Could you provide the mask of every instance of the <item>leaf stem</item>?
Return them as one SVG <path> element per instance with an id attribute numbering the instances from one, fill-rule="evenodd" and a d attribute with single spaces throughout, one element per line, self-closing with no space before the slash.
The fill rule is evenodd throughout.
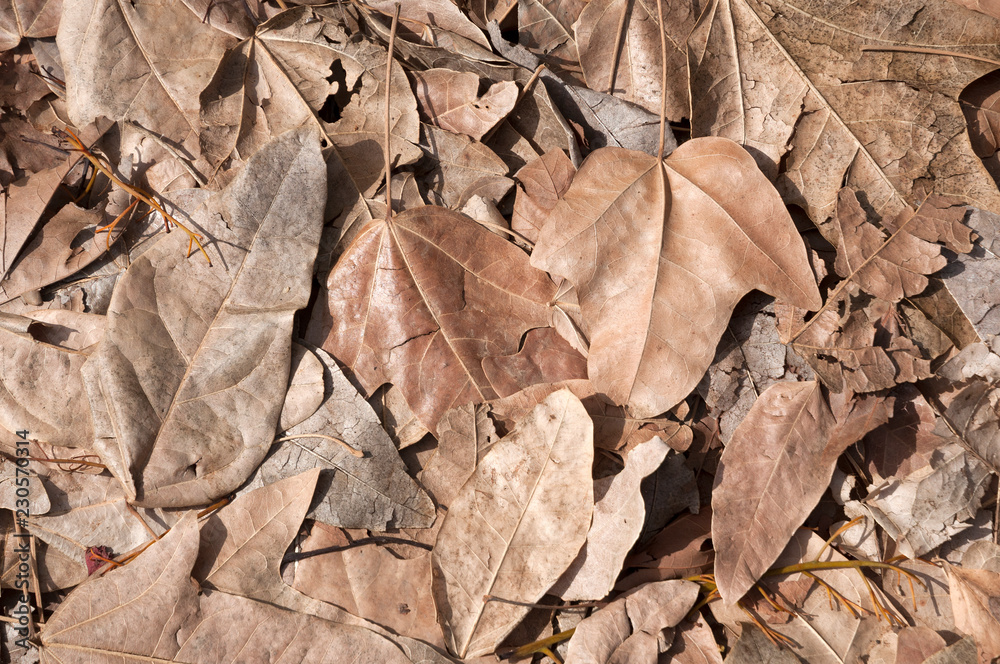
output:
<path id="1" fill-rule="evenodd" d="M 941 49 L 912 46 L 862 46 L 860 51 L 877 51 L 902 52 L 920 54 L 938 55 L 971 60 L 985 63 L 1000 67 L 1000 61 L 993 60 L 988 58 Z"/>
<path id="2" fill-rule="evenodd" d="M 396 2 L 392 20 L 389 39 L 385 81 L 386 88 L 385 95 L 385 112 L 384 119 L 385 149 L 384 153 L 385 163 L 386 214 L 386 222 L 391 221 L 392 215 L 391 176 L 391 153 L 390 132 L 391 128 L 390 115 L 390 96 L 391 72 L 395 39 L 400 11 L 400 4 Z"/>

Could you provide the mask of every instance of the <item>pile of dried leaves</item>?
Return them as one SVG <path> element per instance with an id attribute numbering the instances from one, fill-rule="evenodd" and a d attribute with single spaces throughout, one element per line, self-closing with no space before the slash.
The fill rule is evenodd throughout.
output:
<path id="1" fill-rule="evenodd" d="M 429 664 L 531 657 L 571 663 L 868 662 L 987 662 L 1000 655 L 1000 548 L 996 545 L 1000 449 L 1000 77 L 1000 22 L 973 0 L 662 0 L 404 0 L 397 25 L 391 0 L 329 4 L 224 0 L 6 0 L 0 4 L 0 478 L 5 661 L 340 661 Z"/>

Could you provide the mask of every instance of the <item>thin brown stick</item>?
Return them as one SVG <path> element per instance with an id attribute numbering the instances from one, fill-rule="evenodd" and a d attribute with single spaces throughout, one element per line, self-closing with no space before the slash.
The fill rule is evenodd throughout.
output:
<path id="1" fill-rule="evenodd" d="M 622 44 L 626 20 L 630 12 L 630 6 L 631 0 L 625 0 L 617 29 L 616 38 L 612 55 L 613 59 L 608 83 L 606 93 L 612 95 L 614 88 L 614 83 L 616 79 L 620 53 Z"/>
<path id="2" fill-rule="evenodd" d="M 283 563 L 294 562 L 316 556 L 344 551 L 366 545 L 405 545 L 432 551 L 432 546 L 420 542 L 389 536 L 379 536 L 359 539 L 344 545 L 330 546 L 308 551 L 295 552 L 287 554 L 282 559 Z"/>
<path id="3" fill-rule="evenodd" d="M 400 4 L 396 3 L 391 24 L 388 49 L 385 83 L 386 87 L 385 96 L 385 148 L 384 152 L 385 166 L 386 210 L 386 221 L 391 221 L 392 215 L 391 176 L 391 147 L 390 138 L 391 134 L 390 111 L 390 101 L 391 67 L 393 59 L 394 44 L 400 11 Z"/>
<path id="4" fill-rule="evenodd" d="M 284 442 L 290 440 L 302 438 L 321 438 L 339 444 L 345 448 L 349 453 L 358 458 L 363 458 L 365 453 L 352 447 L 343 440 L 327 435 L 316 433 L 311 434 L 303 434 L 287 436 L 276 439 L 274 443 Z"/>
<path id="5" fill-rule="evenodd" d="M 661 97 L 659 125 L 658 160 L 662 161 L 664 150 L 666 119 L 665 105 L 666 99 L 667 77 L 667 64 L 666 66 L 667 53 L 665 31 L 663 20 L 662 0 L 657 0 L 658 20 L 658 27 L 660 36 L 661 52 Z M 753 391 L 757 392 L 755 386 Z"/>

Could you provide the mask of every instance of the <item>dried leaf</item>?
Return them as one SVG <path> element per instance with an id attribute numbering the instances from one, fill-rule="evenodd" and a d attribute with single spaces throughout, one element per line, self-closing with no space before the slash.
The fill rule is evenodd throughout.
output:
<path id="1" fill-rule="evenodd" d="M 657 437 L 634 448 L 626 458 L 625 468 L 617 475 L 595 481 L 595 497 L 594 516 L 587 539 L 579 555 L 548 592 L 567 601 L 603 599 L 611 592 L 628 553 L 641 533 L 646 509 L 640 486 L 641 481 L 659 467 L 670 448 Z"/>
<path id="2" fill-rule="evenodd" d="M 240 491 L 244 493 L 315 468 L 322 470 L 314 498 L 307 516 L 334 526 L 384 531 L 389 528 L 426 528 L 434 521 L 434 506 L 427 494 L 413 481 L 392 442 L 381 426 L 373 410 L 344 376 L 334 360 L 321 349 L 315 352 L 323 364 L 326 389 L 322 405 L 312 416 L 284 433 L 290 439 L 274 447 Z M 329 437 L 343 441 L 349 446 L 364 453 L 364 458 L 358 458 Z"/>
<path id="3" fill-rule="evenodd" d="M 203 662 L 208 652 L 222 659 L 261 661 L 277 653 L 296 661 L 325 657 L 331 652 L 353 652 L 357 662 L 402 664 L 410 662 L 394 644 L 373 632 L 287 611 L 269 604 L 219 592 L 199 593 L 189 579 L 199 547 L 198 527 L 192 513 L 130 565 L 100 577 L 93 577 L 68 596 L 51 616 L 40 636 L 42 663 L 91 662 L 98 659 L 144 658 L 167 662 Z M 122 639 L 121 624 L 128 624 L 128 638 Z"/>
<path id="4" fill-rule="evenodd" d="M 819 308 L 820 298 L 799 237 L 778 198 L 742 147 L 726 140 L 714 138 L 687 142 L 660 165 L 654 157 L 612 148 L 592 152 L 568 191 L 549 216 L 531 258 L 533 264 L 570 280 L 578 290 L 585 327 L 591 343 L 588 365 L 590 381 L 614 403 L 628 404 L 638 418 L 661 413 L 685 398 L 710 365 L 718 341 L 738 300 L 750 290 L 763 289 L 804 307 Z"/>
<path id="5" fill-rule="evenodd" d="M 837 459 L 845 449 L 887 418 L 878 398 L 846 403 L 832 413 L 818 383 L 777 383 L 763 392 L 726 447 L 721 460 L 712 495 L 713 519 L 712 526 L 716 580 L 723 600 L 732 603 L 741 598 L 780 555 L 790 539 L 816 505 L 829 483 Z"/>
<path id="6" fill-rule="evenodd" d="M 898 634 L 897 650 L 895 664 L 923 664 L 928 657 L 945 648 L 946 642 L 942 636 L 930 628 L 921 626 L 907 626 Z"/>
<path id="7" fill-rule="evenodd" d="M 712 512 L 710 507 L 705 506 L 696 514 L 683 514 L 660 531 L 641 551 L 626 559 L 625 567 L 637 567 L 641 569 L 627 577 L 619 585 L 619 589 L 627 589 L 647 582 L 679 578 L 700 574 L 710 570 L 714 560 L 714 551 L 704 543 L 712 537 L 711 527 Z"/>
<path id="8" fill-rule="evenodd" d="M 431 69 L 412 73 L 415 80 L 414 89 L 419 108 L 435 125 L 450 132 L 466 135 L 478 141 L 514 108 L 518 95 L 517 85 L 511 81 L 504 81 L 493 84 L 485 94 L 478 96 L 479 79 L 475 74 L 458 72 L 446 69 Z"/>
<path id="9" fill-rule="evenodd" d="M 425 151 L 436 158 L 437 163 L 423 178 L 429 200 L 438 205 L 453 208 L 461 208 L 472 197 L 478 195 L 489 201 L 500 201 L 514 184 L 507 176 L 508 168 L 501 158 L 488 147 L 472 139 L 439 129 L 431 125 L 423 125 L 423 143 Z"/>
<path id="10" fill-rule="evenodd" d="M 201 527 L 201 544 L 191 575 L 202 585 L 236 595 L 274 603 L 280 594 L 283 584 L 274 584 L 280 577 L 281 554 L 291 544 L 309 507 L 320 471 L 315 469 L 298 475 L 286 478 L 240 496 L 207 519 Z"/>
<path id="11" fill-rule="evenodd" d="M 475 657 L 491 651 L 528 611 L 526 607 L 498 602 L 486 603 L 483 596 L 489 594 L 520 602 L 536 602 L 567 568 L 585 541 L 593 509 L 591 470 L 593 455 L 593 427 L 581 402 L 568 391 L 560 391 L 547 398 L 510 434 L 489 450 L 450 507 L 432 554 L 435 599 L 449 650 L 460 657 Z"/>
<path id="12" fill-rule="evenodd" d="M 626 664 L 630 662 L 655 662 L 658 651 L 658 638 L 660 631 L 676 626 L 686 615 L 698 598 L 698 586 L 688 581 L 672 580 L 647 584 L 603 608 L 580 623 L 569 641 L 566 660 L 567 664 Z"/>
<path id="13" fill-rule="evenodd" d="M 307 558 L 297 562 L 293 587 L 310 596 L 344 608 L 356 615 L 384 626 L 396 633 L 419 639 L 443 649 L 444 645 L 441 629 L 435 620 L 436 614 L 431 591 L 430 553 L 407 559 L 400 559 L 384 548 L 373 546 L 359 546 L 340 552 L 333 552 Z M 315 527 L 310 536 L 302 545 L 303 553 L 344 543 L 334 541 L 326 529 Z"/>
<path id="14" fill-rule="evenodd" d="M 521 185 L 517 190 L 511 221 L 511 228 L 520 233 L 533 243 L 537 241 L 541 223 L 568 189 L 576 172 L 576 168 L 562 150 L 547 153 L 528 163 L 516 173 L 515 177 Z"/>
<path id="15" fill-rule="evenodd" d="M 573 26 L 587 4 L 584 0 L 518 0 L 518 44 L 530 50 L 541 57 L 547 66 L 557 72 L 571 73 L 580 72 L 579 56 Z"/>
<path id="16" fill-rule="evenodd" d="M 586 359 L 576 350 L 553 328 L 542 328 L 527 331 L 520 352 L 514 355 L 484 358 L 482 367 L 492 388 L 501 398 L 509 396 L 535 384 L 551 384 L 587 378 Z"/>
<path id="17" fill-rule="evenodd" d="M 105 445 L 101 456 L 119 456 L 119 465 L 136 478 L 137 500 L 147 506 L 206 504 L 238 487 L 263 458 L 271 444 L 288 382 L 291 328 L 295 311 L 306 305 L 320 231 L 325 181 L 318 134 L 305 129 L 283 135 L 258 152 L 227 189 L 190 214 L 213 233 L 219 254 L 216 265 L 210 267 L 199 254 L 185 260 L 186 238 L 177 232 L 167 236 L 130 265 L 114 290 L 107 332 L 96 357 L 100 385 L 117 437 L 116 445 Z"/>
<path id="18" fill-rule="evenodd" d="M 908 223 L 922 218 L 914 214 L 908 221 L 896 222 L 896 229 L 888 239 L 873 225 L 866 221 L 866 214 L 859 203 L 854 191 L 846 187 L 840 191 L 833 226 L 839 238 L 835 268 L 839 276 L 854 280 L 867 292 L 888 302 L 897 302 L 905 296 L 917 295 L 926 288 L 928 281 L 925 275 L 932 274 L 946 265 L 947 261 L 940 253 L 940 248 L 907 232 Z"/>
<path id="19" fill-rule="evenodd" d="M 997 604 L 1000 593 L 1000 573 L 984 570 L 959 568 L 944 562 L 944 568 L 948 576 L 956 627 L 962 632 L 974 636 L 982 656 L 988 659 L 1000 656 L 1000 609 Z"/>
<path id="20" fill-rule="evenodd" d="M 677 1 L 665 3 L 663 21 L 667 41 L 667 90 L 664 96 L 661 92 L 662 67 L 660 51 L 660 19 L 657 13 L 657 3 L 646 0 L 590 0 L 574 25 L 580 61 L 588 86 L 594 90 L 613 93 L 654 113 L 659 113 L 662 102 L 668 119 L 677 120 L 690 115 L 685 54 L 680 45 L 684 43 L 704 5 L 702 1 L 690 2 Z"/>
<path id="21" fill-rule="evenodd" d="M 0 426 L 9 431 L 28 430 L 33 439 L 67 447 L 89 446 L 93 437 L 90 414 L 87 407 L 81 371 L 87 355 L 37 341 L 30 332 L 32 326 L 39 326 L 32 319 L 0 313 L 0 419 Z"/>
<path id="22" fill-rule="evenodd" d="M 777 180 L 788 202 L 800 206 L 821 227 L 833 213 L 839 191 L 845 184 L 862 193 L 868 207 L 884 219 L 900 214 L 912 198 L 920 196 L 924 181 L 933 181 L 935 189 L 987 209 L 1000 210 L 1000 196 L 991 177 L 971 149 L 957 98 L 964 86 L 994 67 L 990 64 L 907 50 L 934 49 L 998 59 L 1000 41 L 1000 23 L 941 0 L 914 0 L 902 3 L 870 0 L 843 5 L 816 5 L 798 0 L 714 0 L 702 15 L 688 42 L 692 101 L 692 136 L 716 135 L 729 137 L 752 149 L 766 175 Z"/>
<path id="23" fill-rule="evenodd" d="M 744 623 L 741 637 L 736 642 L 726 660 L 726 664 L 795 664 L 800 661 L 792 651 L 785 649 L 773 642 L 757 627 L 749 623 Z"/>
<path id="24" fill-rule="evenodd" d="M 67 0 L 64 5 L 57 42 L 64 67 L 69 116 L 75 126 L 84 126 L 102 115 L 115 121 L 128 120 L 181 145 L 192 155 L 198 155 L 199 113 L 199 94 L 232 40 L 205 24 L 181 3 L 127 2 L 120 0 Z M 178 43 L 184 43 L 183 57 L 177 51 Z"/>
<path id="25" fill-rule="evenodd" d="M 938 448 L 931 457 L 929 465 L 919 469 L 904 477 L 893 477 L 875 488 L 864 501 L 876 520 L 897 543 L 902 554 L 910 558 L 924 555 L 970 525 L 962 522 L 975 516 L 990 476 L 989 469 L 962 449 L 958 444 L 950 443 Z"/>
<path id="26" fill-rule="evenodd" d="M 414 413 L 433 434 L 444 411 L 464 403 L 485 401 L 496 396 L 481 367 L 483 357 L 515 353 L 522 334 L 528 329 L 546 325 L 549 315 L 547 306 L 555 287 L 545 274 L 528 266 L 527 257 L 518 249 L 457 212 L 430 206 L 396 214 L 391 222 L 372 223 L 361 233 L 331 272 L 329 279 L 329 314 L 317 307 L 307 334 L 352 369 L 364 388 L 370 392 L 389 381 L 401 390 Z"/>
<path id="27" fill-rule="evenodd" d="M 980 237 L 979 245 L 969 255 L 960 255 L 942 271 L 941 275 L 948 292 L 952 295 L 959 308 L 955 315 L 971 325 L 980 339 L 989 343 L 1000 331 L 1000 300 L 997 285 L 1000 280 L 1000 260 L 996 257 L 1000 251 L 1000 216 L 983 210 L 974 210 L 968 220 L 969 225 Z"/>
<path id="28" fill-rule="evenodd" d="M 677 626 L 673 643 L 668 651 L 661 654 L 657 664 L 723 664 L 722 656 L 711 628 L 699 612 L 695 618 L 682 620 Z"/>
<path id="29" fill-rule="evenodd" d="M 489 44 L 484 34 L 459 10 L 457 6 L 448 0 L 422 0 L 418 2 L 405 3 L 401 8 L 400 17 L 401 22 L 414 26 L 414 32 L 419 35 L 426 26 L 434 26 L 487 48 Z M 391 16 L 395 6 L 391 0 L 374 0 L 370 3 L 372 7 Z"/>

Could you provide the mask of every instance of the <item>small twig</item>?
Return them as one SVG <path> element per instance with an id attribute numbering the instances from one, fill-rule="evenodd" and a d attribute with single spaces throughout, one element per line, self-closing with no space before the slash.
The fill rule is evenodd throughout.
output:
<path id="1" fill-rule="evenodd" d="M 386 221 L 391 221 L 392 215 L 391 174 L 391 129 L 390 108 L 391 74 L 395 39 L 400 11 L 400 4 L 396 2 L 391 24 L 388 48 L 385 83 L 386 87 L 385 94 L 385 115 L 384 119 L 385 147 L 384 153 L 385 165 L 386 214 Z"/>
<path id="2" fill-rule="evenodd" d="M 575 632 L 575 628 L 558 633 L 546 638 L 523 645 L 519 647 L 495 653 L 501 660 L 514 658 L 521 659 L 551 649 L 551 647 L 568 640 L 572 637 Z"/>
<path id="3" fill-rule="evenodd" d="M 275 439 L 274 443 L 278 443 L 301 438 L 318 438 L 327 440 L 338 444 L 344 447 L 349 453 L 358 458 L 364 458 L 364 452 L 356 449 L 352 447 L 343 440 L 327 435 L 315 433 L 309 434 L 302 434 L 287 436 Z"/>
<path id="4" fill-rule="evenodd" d="M 483 596 L 484 603 L 497 602 L 535 609 L 562 611 L 572 611 L 576 610 L 583 611 L 592 608 L 602 608 L 607 605 L 607 602 L 596 602 L 584 603 L 573 605 L 561 605 L 545 604 L 525 602 L 503 598 L 488 594 Z"/>
<path id="5" fill-rule="evenodd" d="M 663 161 L 664 146 L 666 123 L 666 115 L 665 104 L 667 85 L 667 53 L 665 32 L 663 20 L 662 0 L 657 0 L 658 20 L 658 30 L 660 35 L 661 53 L 661 102 L 660 106 L 658 154 L 657 157 L 658 161 Z M 756 386 L 754 390 L 756 394 Z"/>
<path id="6" fill-rule="evenodd" d="M 288 553 L 282 559 L 283 563 L 293 562 L 321 555 L 340 552 L 361 546 L 372 545 L 405 545 L 432 551 L 432 546 L 420 542 L 389 536 L 378 536 L 359 539 L 344 545 L 333 546 L 307 551 Z"/>
<path id="7" fill-rule="evenodd" d="M 611 65 L 609 79 L 605 92 L 613 95 L 615 79 L 616 80 L 626 20 L 630 13 L 631 5 L 631 0 L 625 0 L 622 7 L 622 11 L 617 28 L 616 37 L 612 54 L 613 59 Z"/>

